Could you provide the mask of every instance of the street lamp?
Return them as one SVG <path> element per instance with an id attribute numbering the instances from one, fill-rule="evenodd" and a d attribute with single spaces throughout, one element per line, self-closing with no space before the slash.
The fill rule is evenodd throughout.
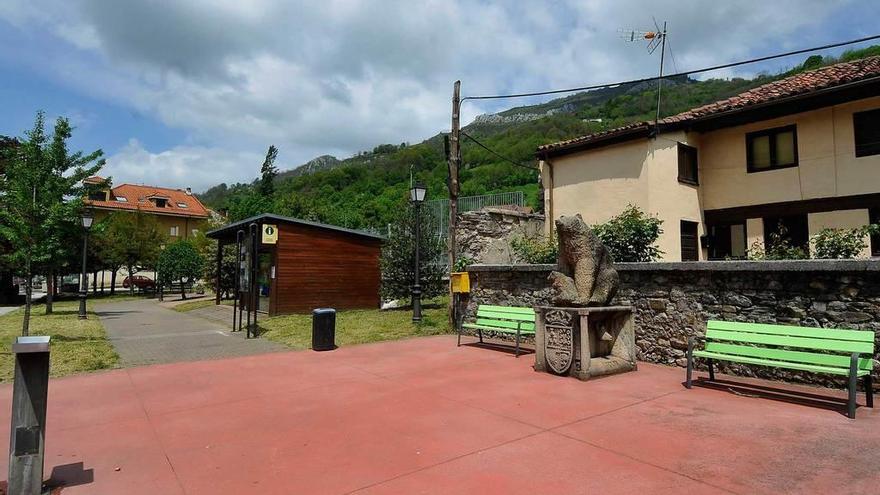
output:
<path id="1" fill-rule="evenodd" d="M 420 230 L 420 205 L 424 201 L 426 193 L 426 189 L 424 185 L 417 183 L 411 187 L 410 194 L 410 198 L 414 208 L 414 282 L 412 289 L 413 322 L 420 322 L 422 318 L 421 309 L 421 303 L 420 266 L 419 258 Z"/>
<path id="2" fill-rule="evenodd" d="M 87 289 L 88 289 L 87 278 L 87 254 L 88 232 L 92 225 L 94 218 L 91 211 L 86 209 L 81 216 L 81 220 L 83 228 L 83 245 L 82 268 L 81 280 L 79 297 L 80 301 L 79 308 L 79 319 L 87 319 L 86 307 Z"/>

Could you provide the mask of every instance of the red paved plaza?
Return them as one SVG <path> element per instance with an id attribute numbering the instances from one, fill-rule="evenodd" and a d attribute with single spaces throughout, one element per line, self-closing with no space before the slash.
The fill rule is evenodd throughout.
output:
<path id="1" fill-rule="evenodd" d="M 762 390 L 682 388 L 683 370 L 644 364 L 634 373 L 585 382 L 533 372 L 531 354 L 516 359 L 507 353 L 467 346 L 456 348 L 453 337 L 443 336 L 343 348 L 330 352 L 284 352 L 238 358 L 133 368 L 53 380 L 50 385 L 46 472 L 67 485 L 62 494 L 343 494 L 534 494 L 781 493 L 877 493 L 880 489 L 880 413 L 860 406 L 855 421 L 845 418 L 841 401 L 824 406 L 814 398 L 807 405 L 756 397 Z M 8 425 L 12 386 L 0 387 L 0 424 Z M 804 388 L 798 390 L 842 399 L 842 393 Z M 0 443 L 8 446 L 8 428 L 3 427 Z M 751 381 L 752 385 L 781 388 L 780 384 Z M 0 463 L 3 474 L 7 471 L 6 457 Z"/>

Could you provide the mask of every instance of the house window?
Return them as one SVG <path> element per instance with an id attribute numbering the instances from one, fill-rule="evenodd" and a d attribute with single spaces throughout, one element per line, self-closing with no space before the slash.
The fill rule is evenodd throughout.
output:
<path id="1" fill-rule="evenodd" d="M 871 256 L 880 256 L 880 231 L 878 231 L 871 235 Z M 880 208 L 874 208 L 869 210 L 869 222 L 874 225 L 877 225 L 879 230 L 880 228 Z"/>
<path id="2" fill-rule="evenodd" d="M 170 236 L 174 236 L 175 237 L 179 235 L 179 227 L 177 226 L 171 226 L 170 229 Z"/>
<path id="3" fill-rule="evenodd" d="M 188 208 L 188 207 L 187 203 L 181 202 L 177 202 L 179 203 L 176 203 L 179 208 Z"/>
<path id="4" fill-rule="evenodd" d="M 682 220 L 680 224 L 681 256 L 681 261 L 699 261 L 698 228 L 698 223 L 690 221 Z"/>
<path id="5" fill-rule="evenodd" d="M 750 173 L 798 166 L 796 126 L 789 126 L 753 132 L 746 135 L 747 153 L 747 169 Z"/>
<path id="6" fill-rule="evenodd" d="M 697 149 L 682 143 L 678 143 L 678 181 L 683 183 L 699 185 L 698 174 L 698 156 Z"/>
<path id="7" fill-rule="evenodd" d="M 162 208 L 166 207 L 166 202 L 167 200 L 163 198 L 154 198 L 153 201 L 156 207 Z"/>
<path id="8" fill-rule="evenodd" d="M 714 225 L 709 228 L 710 243 L 709 248 L 709 257 L 714 260 L 733 259 L 738 259 L 745 258 L 747 247 L 746 226 L 744 222 L 720 225 Z"/>
<path id="9" fill-rule="evenodd" d="M 860 157 L 880 154 L 880 109 L 854 113 L 853 120 L 855 143 L 855 156 Z"/>
<path id="10" fill-rule="evenodd" d="M 128 202 L 128 201 L 127 197 L 119 196 L 118 196 L 114 199 L 118 202 Z"/>
<path id="11" fill-rule="evenodd" d="M 99 191 L 97 192 L 93 192 L 88 195 L 88 199 L 94 201 L 106 201 L 107 199 L 107 193 L 104 191 Z"/>
<path id="12" fill-rule="evenodd" d="M 765 249 L 770 249 L 774 243 L 786 242 L 789 247 L 794 247 L 801 248 L 805 250 L 809 250 L 809 234 L 808 223 L 806 214 L 777 217 L 767 217 L 763 218 L 764 230 L 764 239 Z"/>

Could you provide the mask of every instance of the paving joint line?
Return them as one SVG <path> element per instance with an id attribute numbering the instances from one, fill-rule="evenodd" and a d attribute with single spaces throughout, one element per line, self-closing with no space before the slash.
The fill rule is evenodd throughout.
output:
<path id="1" fill-rule="evenodd" d="M 617 451 L 588 441 L 583 439 L 579 438 L 556 431 L 549 431 L 549 433 L 555 434 L 590 446 L 631 460 L 635 462 L 647 465 L 663 471 L 678 475 L 696 482 L 702 484 L 736 495 L 743 495 L 739 492 L 724 488 L 680 472 L 633 456 L 626 453 Z"/>
<path id="2" fill-rule="evenodd" d="M 140 405 L 155 440 L 159 446 L 164 457 L 182 493 L 186 495 L 187 492 L 173 464 L 168 455 L 167 451 L 160 438 L 141 398 L 137 391 L 137 390 L 129 372 L 125 370 L 132 388 L 132 392 Z"/>

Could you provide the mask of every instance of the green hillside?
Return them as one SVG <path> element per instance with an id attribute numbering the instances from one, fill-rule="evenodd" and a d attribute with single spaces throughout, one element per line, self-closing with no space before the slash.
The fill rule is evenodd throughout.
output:
<path id="1" fill-rule="evenodd" d="M 228 210 L 231 221 L 264 212 L 271 212 L 353 228 L 380 228 L 389 222 L 394 211 L 406 197 L 411 169 L 416 178 L 428 185 L 429 199 L 446 197 L 446 163 L 441 134 L 417 144 L 384 144 L 342 160 L 324 156 L 310 162 L 306 168 L 284 172 L 278 176 L 275 195 L 270 198 L 259 196 L 252 184 L 218 185 L 201 194 L 201 199 L 215 209 Z M 534 151 L 540 145 L 619 126 L 633 121 L 653 119 L 657 97 L 655 81 L 576 94 L 537 105 L 512 108 L 491 116 L 482 116 L 463 130 L 491 148 L 519 163 L 535 165 Z M 838 58 L 809 57 L 803 64 L 780 74 L 758 76 L 752 79 L 711 79 L 700 81 L 682 78 L 664 81 L 661 115 L 666 116 L 734 95 L 751 88 L 794 73 L 832 63 L 880 54 L 880 45 L 846 53 Z M 462 147 L 461 195 L 465 196 L 524 190 L 529 205 L 538 208 L 538 172 L 512 165 L 463 138 Z"/>

